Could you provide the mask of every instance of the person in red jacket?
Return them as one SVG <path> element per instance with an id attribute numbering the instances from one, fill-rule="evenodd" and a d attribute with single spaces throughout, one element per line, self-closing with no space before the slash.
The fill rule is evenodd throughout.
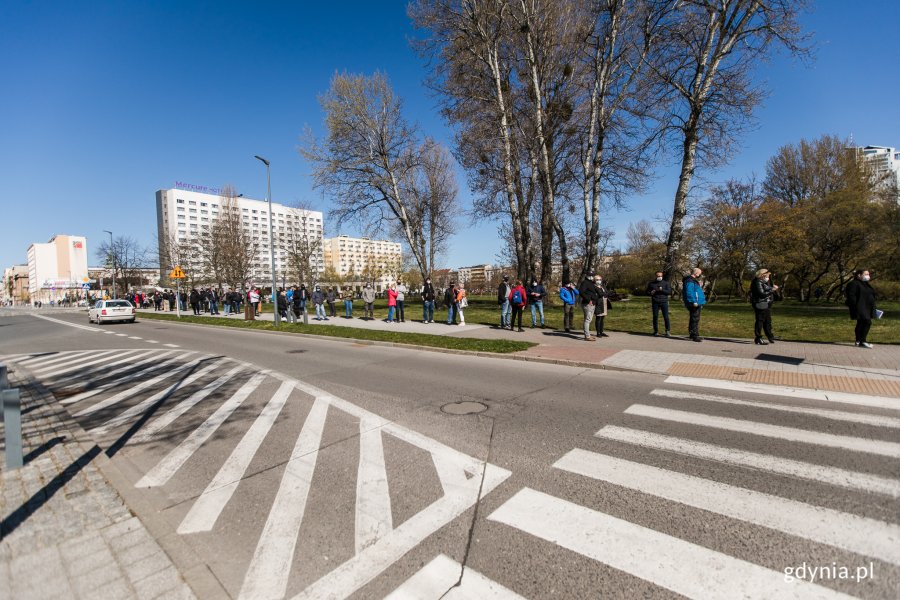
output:
<path id="1" fill-rule="evenodd" d="M 510 298 L 510 304 L 512 308 L 512 316 L 510 322 L 510 331 L 512 328 L 518 316 L 518 331 L 523 333 L 522 322 L 522 315 L 527 304 L 527 294 L 521 280 L 517 280 L 511 291 Z"/>
<path id="2" fill-rule="evenodd" d="M 394 284 L 390 284 L 390 285 L 386 292 L 388 301 L 388 314 L 387 323 L 395 323 L 394 317 L 396 309 L 398 293 Z"/>

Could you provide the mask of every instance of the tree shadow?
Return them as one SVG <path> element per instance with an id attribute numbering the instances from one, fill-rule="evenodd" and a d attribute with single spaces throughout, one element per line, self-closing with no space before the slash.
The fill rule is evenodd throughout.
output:
<path id="1" fill-rule="evenodd" d="M 65 436 L 58 436 L 51 439 L 30 451 L 30 452 L 23 457 L 23 464 L 27 464 L 52 448 L 65 440 Z"/>

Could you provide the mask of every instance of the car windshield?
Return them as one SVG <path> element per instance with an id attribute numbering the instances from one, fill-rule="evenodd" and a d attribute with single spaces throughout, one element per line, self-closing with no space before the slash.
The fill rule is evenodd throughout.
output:
<path id="1" fill-rule="evenodd" d="M 107 301 L 106 306 L 109 307 L 130 307 L 132 306 L 129 301 L 123 300 L 115 300 L 111 301 Z"/>

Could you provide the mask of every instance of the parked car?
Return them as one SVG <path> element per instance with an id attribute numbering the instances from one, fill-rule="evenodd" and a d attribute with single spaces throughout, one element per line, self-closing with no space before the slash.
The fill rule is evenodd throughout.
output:
<path id="1" fill-rule="evenodd" d="M 99 324 L 112 321 L 125 321 L 134 323 L 136 319 L 136 309 L 129 300 L 117 299 L 112 300 L 98 300 L 88 312 L 89 318 L 89 322 L 95 322 Z"/>

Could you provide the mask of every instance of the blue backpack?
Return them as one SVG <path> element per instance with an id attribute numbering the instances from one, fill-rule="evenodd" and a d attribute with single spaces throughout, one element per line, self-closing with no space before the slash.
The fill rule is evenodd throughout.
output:
<path id="1" fill-rule="evenodd" d="M 518 305 L 523 303 L 523 298 L 521 293 L 519 290 L 515 290 L 512 295 L 511 299 L 512 303 Z"/>

